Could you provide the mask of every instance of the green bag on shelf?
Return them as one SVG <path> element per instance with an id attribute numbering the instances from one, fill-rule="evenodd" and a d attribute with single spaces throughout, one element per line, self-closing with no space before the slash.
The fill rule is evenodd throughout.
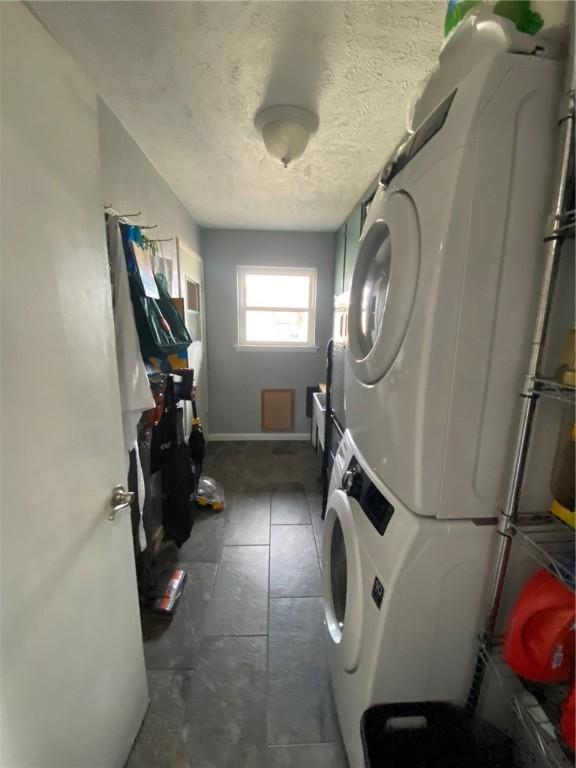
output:
<path id="1" fill-rule="evenodd" d="M 499 0 L 492 9 L 495 14 L 511 20 L 519 31 L 527 34 L 534 35 L 541 29 L 544 23 L 540 15 L 532 10 L 530 6 L 530 0 Z M 476 6 L 481 4 L 482 0 L 449 0 L 445 19 L 444 30 L 445 37 L 459 24 L 467 13 Z"/>

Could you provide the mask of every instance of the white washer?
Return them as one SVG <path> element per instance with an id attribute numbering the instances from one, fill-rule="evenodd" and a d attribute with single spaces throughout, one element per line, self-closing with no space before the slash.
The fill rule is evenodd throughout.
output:
<path id="1" fill-rule="evenodd" d="M 441 518 L 478 518 L 496 516 L 510 451 L 522 374 L 527 362 L 541 267 L 542 241 L 555 147 L 557 110 L 562 67 L 533 37 L 518 33 L 509 21 L 481 12 L 469 16 L 444 47 L 438 70 L 432 75 L 414 109 L 414 121 L 419 126 L 388 163 L 365 224 L 350 293 L 346 387 L 346 424 L 369 465 L 411 512 Z M 547 503 L 547 483 L 542 483 L 542 498 L 532 500 L 536 506 Z"/>
<path id="2" fill-rule="evenodd" d="M 411 513 L 376 477 L 366 465 L 347 431 L 336 456 L 324 528 L 323 557 L 323 588 L 326 624 L 327 652 L 340 725 L 351 768 L 364 766 L 359 722 L 365 709 L 375 703 L 438 700 L 464 702 L 472 674 L 476 635 L 480 626 L 487 568 L 494 541 L 494 526 L 466 521 L 439 521 Z M 346 490 L 339 489 L 339 473 L 343 472 Z"/>

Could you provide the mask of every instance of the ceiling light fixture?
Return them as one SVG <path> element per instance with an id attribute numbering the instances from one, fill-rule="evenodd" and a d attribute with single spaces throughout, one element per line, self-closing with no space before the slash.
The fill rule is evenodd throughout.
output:
<path id="1" fill-rule="evenodd" d="M 318 117 L 306 110 L 298 107 L 288 106 L 279 106 L 266 109 L 257 114 L 254 121 L 255 128 L 261 135 L 267 150 L 270 155 L 281 162 L 286 167 L 293 161 L 299 158 L 304 152 L 308 143 L 310 135 L 318 129 Z"/>

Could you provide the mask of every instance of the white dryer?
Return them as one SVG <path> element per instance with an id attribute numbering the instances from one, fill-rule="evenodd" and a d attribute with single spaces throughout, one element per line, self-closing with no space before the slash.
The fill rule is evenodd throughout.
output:
<path id="1" fill-rule="evenodd" d="M 479 518 L 496 516 L 509 454 L 522 373 L 527 363 L 541 264 L 542 238 L 555 149 L 557 106 L 562 67 L 536 38 L 518 33 L 509 21 L 482 12 L 470 15 L 448 41 L 441 55 L 438 69 L 429 80 L 413 111 L 416 129 L 386 165 L 364 227 L 350 292 L 346 386 L 346 424 L 368 465 L 409 511 L 439 518 Z"/>
<path id="2" fill-rule="evenodd" d="M 413 514 L 384 486 L 366 464 L 346 431 L 335 460 L 324 528 L 323 557 L 323 588 L 328 659 L 340 725 L 351 768 L 363 767 L 360 727 L 361 716 L 368 707 L 375 703 L 444 700 L 464 703 L 472 673 L 476 646 L 474 639 L 480 627 L 488 562 L 494 542 L 494 526 L 471 521 L 441 521 Z"/>

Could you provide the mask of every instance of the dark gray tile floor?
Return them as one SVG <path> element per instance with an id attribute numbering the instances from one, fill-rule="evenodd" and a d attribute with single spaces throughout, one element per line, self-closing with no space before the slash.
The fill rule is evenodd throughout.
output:
<path id="1" fill-rule="evenodd" d="M 317 553 L 313 531 L 311 525 L 273 525 L 271 529 L 270 552 L 270 597 L 308 597 L 321 595 L 320 572 Z"/>
<path id="2" fill-rule="evenodd" d="M 186 587 L 175 615 L 169 625 L 162 617 L 156 620 L 148 618 L 144 626 L 144 647 L 147 669 L 193 669 L 197 663 L 206 611 L 214 588 L 214 583 L 218 566 L 214 563 L 188 563 L 185 567 L 188 576 Z"/>
<path id="3" fill-rule="evenodd" d="M 302 483 L 285 483 L 281 484 L 275 484 L 272 489 L 271 502 L 271 524 L 307 525 L 311 524 L 310 514 L 306 497 L 305 489 Z"/>
<path id="4" fill-rule="evenodd" d="M 225 546 L 223 552 L 212 597 L 208 607 L 204 630 L 205 636 L 267 635 L 268 628 L 269 546 Z"/>
<path id="5" fill-rule="evenodd" d="M 230 500 L 229 515 L 229 521 L 226 533 L 225 539 L 226 545 L 261 545 L 268 546 L 270 534 L 270 492 L 246 493 L 236 491 Z"/>
<path id="6" fill-rule="evenodd" d="M 269 670 L 268 732 L 269 744 L 303 744 L 333 742 L 338 739 L 338 728 L 332 705 L 329 679 L 324 649 L 322 618 L 322 598 L 277 598 L 270 601 Z"/>
<path id="7" fill-rule="evenodd" d="M 125 768 L 347 768 L 333 704 L 323 644 L 320 558 L 322 533 L 321 504 L 317 457 L 308 443 L 235 442 L 210 444 L 203 472 L 223 483 L 228 498 L 224 513 L 199 512 L 189 541 L 179 550 L 167 550 L 166 559 L 188 570 L 187 588 L 171 625 L 147 623 L 145 649 L 152 703 Z"/>

